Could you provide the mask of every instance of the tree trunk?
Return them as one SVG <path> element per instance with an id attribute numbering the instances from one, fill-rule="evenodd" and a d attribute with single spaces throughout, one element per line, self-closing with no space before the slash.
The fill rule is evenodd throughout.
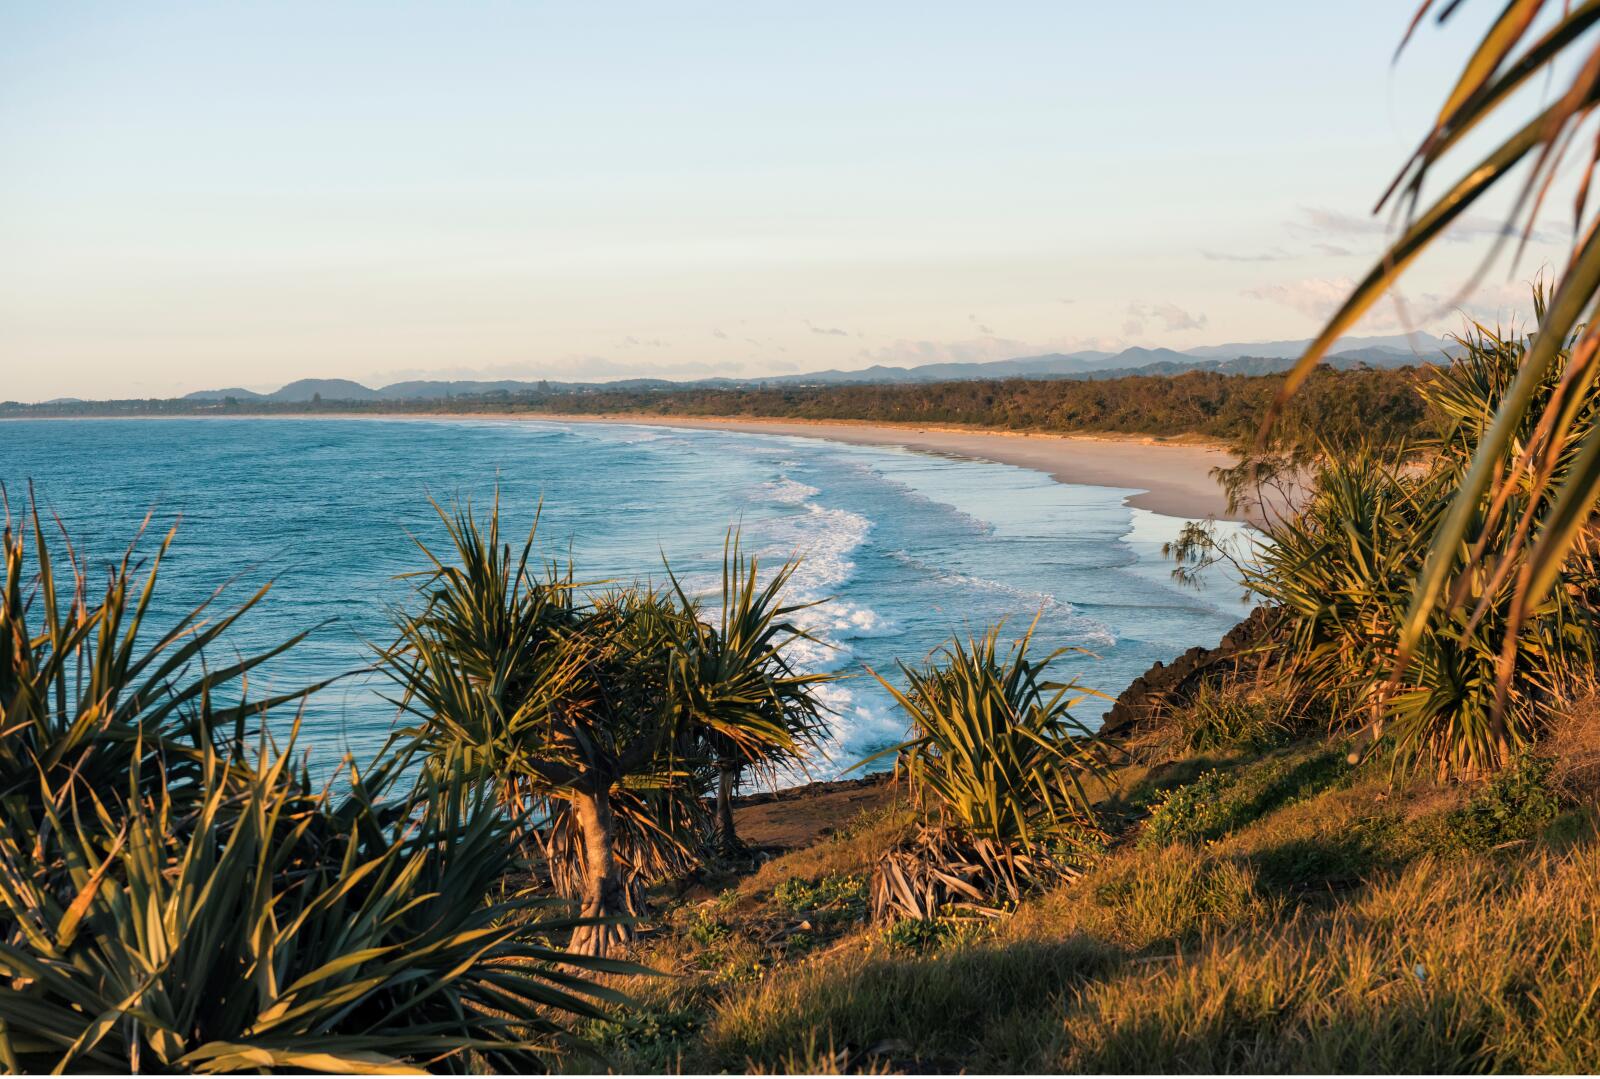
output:
<path id="1" fill-rule="evenodd" d="M 738 763 L 730 762 L 720 762 L 716 812 L 719 849 L 724 852 L 735 852 L 742 849 L 743 845 L 738 838 L 732 810 L 731 800 L 739 778 L 740 770 Z"/>
<path id="2" fill-rule="evenodd" d="M 626 891 L 614 853 L 615 828 L 608 788 L 592 793 L 579 793 L 572 798 L 572 807 L 581 832 L 583 868 L 580 918 L 625 919 L 629 914 Z M 575 953 L 603 957 L 633 938 L 633 925 L 627 921 L 613 921 L 604 924 L 586 925 L 575 928 L 569 948 Z"/>

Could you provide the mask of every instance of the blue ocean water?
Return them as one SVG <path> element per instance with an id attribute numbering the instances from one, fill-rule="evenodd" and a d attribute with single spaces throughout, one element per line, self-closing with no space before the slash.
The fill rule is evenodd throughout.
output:
<path id="1" fill-rule="evenodd" d="M 161 629 L 226 580 L 236 601 L 270 580 L 272 592 L 236 629 L 231 647 L 250 652 L 332 619 L 250 685 L 251 696 L 363 668 L 392 636 L 391 610 L 411 601 L 412 585 L 397 577 L 424 564 L 411 536 L 437 546 L 444 536 L 428 500 L 467 496 L 486 506 L 498 485 L 506 530 L 519 539 L 542 502 L 539 549 L 575 559 L 579 580 L 662 578 L 662 554 L 692 589 L 712 585 L 729 525 L 742 526 L 746 547 L 773 566 L 793 552 L 804 557 L 793 586 L 795 599 L 826 600 L 806 616 L 822 646 L 807 649 L 805 663 L 847 676 L 827 691 L 834 712 L 829 762 L 812 769 L 825 777 L 901 737 L 905 723 L 867 669 L 893 676 L 897 657 L 914 664 L 953 633 L 977 633 L 1000 618 L 1020 634 L 1037 613 L 1039 646 L 1087 649 L 1062 661 L 1060 669 L 1112 698 L 1154 661 L 1218 640 L 1243 614 L 1236 585 L 1219 575 L 1200 590 L 1175 585 L 1158 553 L 1182 522 L 1123 505 L 1127 490 L 1057 483 L 1043 473 L 997 464 L 813 439 L 626 425 L 470 420 L 173 419 L 0 422 L 0 474 L 16 510 L 29 480 L 94 565 L 117 559 L 146 511 L 154 512 L 146 550 L 179 521 L 152 624 Z M 342 680 L 309 702 L 302 740 L 319 772 L 348 752 L 363 760 L 379 746 L 396 720 L 380 678 L 367 673 Z M 1079 716 L 1093 726 L 1110 701 L 1083 704 Z"/>

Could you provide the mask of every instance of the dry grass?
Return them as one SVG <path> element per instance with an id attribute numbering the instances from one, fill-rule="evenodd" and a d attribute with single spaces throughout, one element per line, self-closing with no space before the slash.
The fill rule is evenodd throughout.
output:
<path id="1" fill-rule="evenodd" d="M 1420 780 L 1393 788 L 1381 761 L 1351 771 L 1323 765 L 1341 746 L 1290 746 L 1250 761 L 1231 751 L 1131 769 L 1120 778 L 1158 804 L 1160 792 L 1219 768 L 1230 777 L 1220 833 L 1200 841 L 1138 845 L 1139 823 L 1079 881 L 1028 901 L 1011 917 L 949 933 L 928 933 L 919 952 L 858 921 L 820 927 L 794 948 L 795 914 L 773 898 L 776 890 L 869 871 L 873 859 L 905 826 L 904 808 L 864 816 L 827 841 L 772 861 L 721 900 L 674 914 L 674 928 L 646 956 L 683 976 L 645 985 L 646 1011 L 663 1019 L 606 1047 L 618 1070 L 1101 1072 L 1200 1071 L 1591 1071 L 1600 1065 L 1600 854 L 1592 812 L 1580 807 L 1532 837 L 1482 852 L 1467 850 L 1457 824 L 1463 804 L 1486 793 Z M 694 918 L 727 927 L 709 946 L 695 942 Z"/>
<path id="2" fill-rule="evenodd" d="M 1553 779 L 1568 796 L 1577 799 L 1593 800 L 1600 795 L 1600 689 L 1592 688 L 1575 699 L 1568 702 L 1557 712 L 1543 741 L 1543 751 L 1556 762 Z"/>

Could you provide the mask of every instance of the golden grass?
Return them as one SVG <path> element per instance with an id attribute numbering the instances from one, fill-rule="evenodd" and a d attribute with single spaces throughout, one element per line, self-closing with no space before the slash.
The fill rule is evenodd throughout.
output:
<path id="1" fill-rule="evenodd" d="M 1211 843 L 1117 847 L 1075 883 L 1026 902 L 1015 914 L 915 952 L 894 945 L 883 931 L 858 923 L 806 950 L 759 937 L 783 920 L 770 894 L 786 881 L 865 872 L 905 819 L 885 812 L 813 847 L 773 860 L 718 906 L 728 934 L 715 943 L 718 966 L 680 928 L 653 952 L 686 976 L 646 988 L 647 1009 L 692 1008 L 692 1030 L 614 1047 L 618 1069 L 734 1070 L 1203 1071 L 1591 1071 L 1600 1065 L 1600 850 L 1591 813 L 1569 814 L 1562 831 L 1480 854 L 1453 846 L 1448 821 L 1467 793 L 1421 780 L 1393 789 L 1376 766 L 1282 802 L 1250 793 L 1263 810 Z M 1266 791 L 1322 749 L 1280 751 L 1237 769 L 1239 790 Z M 1141 769 L 1140 779 L 1195 775 L 1195 769 Z"/>

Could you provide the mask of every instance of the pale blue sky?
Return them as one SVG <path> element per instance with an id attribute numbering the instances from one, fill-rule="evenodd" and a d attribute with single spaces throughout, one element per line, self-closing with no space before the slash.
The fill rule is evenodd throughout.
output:
<path id="1" fill-rule="evenodd" d="M 1412 2 L 861 4 L 21 3 L 0 4 L 0 398 L 166 394 L 222 384 L 271 388 L 296 377 L 543 377 L 743 375 L 1136 344 L 1169 345 L 1306 336 L 1380 242 L 1364 215 L 1418 135 L 1481 21 L 1424 34 L 1396 69 L 1389 63 Z M 1479 239 L 1451 245 L 1412 284 L 1420 304 L 1447 294 L 1470 270 Z M 1483 302 L 1486 312 L 1515 293 L 1500 273 Z M 1529 272 L 1561 251 L 1547 242 L 1525 260 Z M 1371 329 L 1389 332 L 1398 316 L 1386 308 Z"/>

